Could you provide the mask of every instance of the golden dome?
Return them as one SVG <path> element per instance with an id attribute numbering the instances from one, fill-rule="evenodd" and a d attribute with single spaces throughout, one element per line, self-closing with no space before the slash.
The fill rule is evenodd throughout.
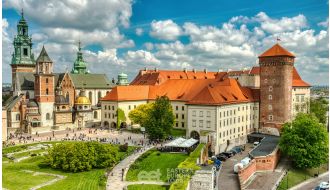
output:
<path id="1" fill-rule="evenodd" d="M 88 98 L 84 96 L 80 96 L 76 99 L 75 104 L 80 105 L 90 105 L 91 103 L 89 99 L 90 98 Z"/>

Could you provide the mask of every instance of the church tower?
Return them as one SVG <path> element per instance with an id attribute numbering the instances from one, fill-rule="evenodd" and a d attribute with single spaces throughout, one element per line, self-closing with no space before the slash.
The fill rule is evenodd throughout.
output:
<path id="1" fill-rule="evenodd" d="M 74 63 L 74 66 L 71 72 L 73 74 L 88 74 L 88 72 L 86 66 L 87 65 L 83 58 L 83 56 L 81 50 L 81 43 L 79 40 L 78 47 L 77 57 Z"/>
<path id="2" fill-rule="evenodd" d="M 34 84 L 35 92 L 35 98 L 39 105 L 40 112 L 41 116 L 41 125 L 44 126 L 53 126 L 53 109 L 55 97 L 54 91 L 55 87 L 53 69 L 53 63 L 52 61 L 49 57 L 44 47 L 43 47 L 41 52 L 38 58 L 37 59 L 36 64 L 35 85 Z"/>
<path id="3" fill-rule="evenodd" d="M 292 76 L 294 61 L 295 56 L 291 53 L 282 47 L 278 43 L 259 56 L 260 74 L 260 121 L 261 131 L 272 134 L 279 135 L 279 131 L 283 124 L 291 120 L 292 118 Z"/>
<path id="4" fill-rule="evenodd" d="M 11 67 L 12 69 L 12 89 L 15 95 L 17 94 L 20 89 L 17 85 L 17 73 L 27 72 L 34 73 L 35 71 L 35 63 L 34 56 L 32 52 L 32 39 L 28 34 L 28 25 L 24 17 L 23 10 L 21 14 L 21 18 L 19 21 L 17 25 L 17 34 L 14 38 L 14 42 L 13 43 L 14 47 L 14 51 L 12 55 Z"/>

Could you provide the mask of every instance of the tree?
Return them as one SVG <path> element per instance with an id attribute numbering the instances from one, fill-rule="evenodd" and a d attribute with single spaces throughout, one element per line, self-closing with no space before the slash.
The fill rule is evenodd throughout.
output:
<path id="1" fill-rule="evenodd" d="M 322 164 L 328 162 L 328 134 L 326 130 L 314 115 L 299 113 L 295 119 L 292 123 L 287 123 L 283 126 L 280 139 L 279 146 L 281 151 L 285 154 L 292 158 L 294 165 L 298 168 L 313 168 L 318 167 Z"/>
<path id="2" fill-rule="evenodd" d="M 126 121 L 126 117 L 124 111 L 120 108 L 118 108 L 117 111 L 117 128 L 120 128 L 121 127 L 121 123 Z"/>
<path id="3" fill-rule="evenodd" d="M 146 120 L 144 124 L 143 122 L 143 127 L 145 127 L 150 140 L 162 139 L 166 138 L 171 133 L 171 129 L 173 126 L 175 120 L 171 104 L 170 103 L 169 98 L 166 96 L 160 96 L 162 97 L 157 97 L 152 109 L 151 109 L 146 118 Z"/>
<path id="4" fill-rule="evenodd" d="M 328 109 L 328 104 L 327 100 L 321 97 L 322 98 L 312 99 L 311 98 L 310 105 L 310 113 L 314 115 L 318 118 L 319 122 L 325 125 L 326 124 L 327 116 L 326 116 Z"/>
<path id="5" fill-rule="evenodd" d="M 130 111 L 128 116 L 133 123 L 140 124 L 142 127 L 147 120 L 147 119 L 150 114 L 151 110 L 153 109 L 154 103 L 149 103 L 147 104 L 142 104 L 136 107 L 134 110 Z"/>

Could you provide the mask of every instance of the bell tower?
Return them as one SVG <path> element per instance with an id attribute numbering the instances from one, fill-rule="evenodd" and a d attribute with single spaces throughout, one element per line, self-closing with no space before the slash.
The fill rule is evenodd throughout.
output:
<path id="1" fill-rule="evenodd" d="M 17 25 L 17 34 L 14 38 L 13 44 L 14 46 L 14 51 L 12 55 L 11 67 L 12 69 L 12 85 L 14 94 L 19 92 L 18 91 L 20 90 L 18 86 L 17 85 L 17 77 L 16 73 L 25 72 L 35 73 L 35 63 L 34 56 L 32 52 L 32 39 L 28 34 L 28 25 L 24 17 L 24 14 L 22 9 L 21 16 L 21 17 Z"/>
<path id="2" fill-rule="evenodd" d="M 292 73 L 294 64 L 294 60 L 295 56 L 291 53 L 282 47 L 277 43 L 272 47 L 259 56 L 260 74 L 260 125 L 263 132 L 279 135 L 279 131 L 284 123 L 291 121 L 292 117 Z"/>
<path id="3" fill-rule="evenodd" d="M 74 63 L 74 66 L 71 72 L 73 74 L 88 74 L 87 68 L 86 67 L 86 63 L 83 58 L 83 56 L 81 50 L 81 43 L 79 40 L 78 44 L 78 48 L 77 57 Z"/>
<path id="4" fill-rule="evenodd" d="M 39 105 L 39 107 L 41 115 L 41 122 L 42 126 L 53 126 L 53 109 L 55 97 L 54 90 L 55 89 L 53 69 L 53 63 L 51 59 L 49 57 L 44 47 L 44 45 L 42 49 L 42 50 L 36 62 L 35 85 L 34 83 L 35 94 L 35 98 Z"/>

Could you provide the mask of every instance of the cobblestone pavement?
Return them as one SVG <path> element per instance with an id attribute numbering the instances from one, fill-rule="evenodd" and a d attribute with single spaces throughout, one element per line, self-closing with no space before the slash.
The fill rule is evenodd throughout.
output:
<path id="1" fill-rule="evenodd" d="M 144 148 L 140 151 L 129 156 L 123 160 L 113 168 L 111 172 L 108 177 L 107 181 L 106 190 L 123 190 L 128 184 L 127 182 L 122 179 L 124 179 L 128 170 L 130 165 L 139 157 L 144 153 L 152 148 L 153 148 L 153 146 L 149 146 Z M 124 169 L 124 175 L 122 171 L 122 170 Z"/>
<path id="2" fill-rule="evenodd" d="M 139 134 L 133 133 L 126 131 L 121 132 L 113 130 L 112 131 L 108 130 L 104 130 L 98 129 L 96 130 L 92 128 L 85 128 L 81 130 L 70 130 L 54 131 L 54 136 L 52 132 L 43 133 L 28 135 L 21 135 L 24 137 L 32 136 L 30 140 L 19 140 L 18 137 L 8 140 L 10 145 L 13 141 L 15 145 L 22 144 L 26 144 L 38 142 L 51 141 L 60 141 L 64 139 L 68 139 L 72 140 L 73 139 L 80 140 L 79 137 L 84 134 L 84 140 L 99 140 L 106 137 L 107 142 L 118 143 L 123 144 L 127 142 L 130 145 L 140 145 L 145 144 L 148 140 L 143 134 Z M 129 137 L 132 139 L 128 140 L 128 138 Z"/>
<path id="3" fill-rule="evenodd" d="M 237 174 L 234 173 L 233 168 L 236 163 L 240 162 L 243 158 L 248 156 L 248 152 L 253 148 L 253 145 L 251 144 L 246 144 L 246 146 L 245 150 L 241 153 L 239 153 L 225 161 L 226 162 L 223 162 L 220 172 L 218 180 L 218 189 L 221 190 L 240 190 L 238 178 Z"/>

